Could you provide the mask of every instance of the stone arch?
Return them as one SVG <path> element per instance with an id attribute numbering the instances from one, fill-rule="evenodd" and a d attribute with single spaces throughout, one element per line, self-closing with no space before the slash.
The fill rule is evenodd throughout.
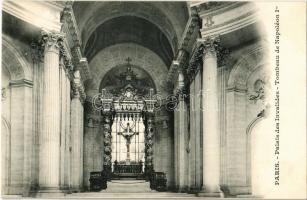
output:
<path id="1" fill-rule="evenodd" d="M 258 114 L 258 116 L 253 120 L 251 122 L 247 128 L 246 132 L 247 136 L 247 153 L 248 177 L 247 181 L 251 189 L 251 193 L 254 197 L 265 198 L 272 190 L 275 184 L 270 182 L 266 183 L 265 180 L 274 180 L 274 174 L 272 174 L 272 166 L 274 166 L 274 159 L 273 155 L 275 147 L 271 145 L 275 142 L 274 134 L 270 134 L 273 130 L 267 130 L 271 128 L 271 123 L 268 117 L 267 110 Z"/>
<path id="2" fill-rule="evenodd" d="M 3 182 L 1 187 L 6 189 L 2 194 L 23 194 L 24 191 L 20 188 L 26 178 L 30 176 L 31 171 L 24 168 L 29 167 L 28 163 L 32 157 L 30 149 L 34 147 L 28 142 L 32 140 L 28 138 L 32 138 L 32 109 L 33 81 L 32 67 L 22 52 L 28 47 L 23 43 L 3 34 L 2 45 L 2 72 L 1 76 L 4 78 L 5 86 L 2 90 L 2 107 L 3 109 L 1 114 L 2 120 L 2 129 L 3 129 L 9 132 L 2 139 L 5 156 L 6 158 L 3 163 L 4 170 L 8 175 L 2 178 Z M 18 150 L 10 151 L 11 146 Z M 22 154 L 25 159 L 19 159 Z"/>
<path id="3" fill-rule="evenodd" d="M 257 96 L 258 94 L 254 89 L 254 83 L 259 79 L 261 79 L 269 84 L 269 77 L 270 73 L 268 69 L 268 62 L 267 58 L 268 52 L 264 43 L 260 42 L 257 42 L 233 53 L 233 56 L 237 58 L 237 61 L 231 69 L 227 82 L 226 98 L 227 116 L 226 128 L 227 151 L 226 156 L 231 168 L 226 173 L 228 174 L 227 183 L 229 186 L 231 193 L 240 194 L 251 193 L 250 170 L 250 161 L 251 157 L 250 152 L 250 138 L 248 132 L 262 119 L 257 116 L 265 107 L 265 103 L 259 103 L 263 100 Z M 251 97 L 253 94 L 258 103 L 254 103 Z M 239 159 L 242 162 L 234 162 Z M 235 177 L 234 174 L 241 174 Z M 245 173 L 238 173 L 242 171 Z"/>
<path id="4" fill-rule="evenodd" d="M 246 151 L 247 149 L 246 159 L 247 163 L 246 161 L 247 168 L 246 166 L 247 180 L 247 184 L 250 188 L 252 184 L 251 179 L 251 144 L 251 134 L 253 129 L 256 125 L 258 123 L 263 120 L 264 116 L 264 110 L 258 114 L 257 117 L 252 120 L 248 125 L 246 131 Z"/>
<path id="5" fill-rule="evenodd" d="M 167 71 L 167 67 L 161 59 L 160 57 L 150 50 L 140 45 L 135 44 L 131 43 L 123 43 L 108 47 L 98 53 L 89 64 L 91 71 L 95 71 L 96 73 L 91 75 L 93 78 L 85 83 L 86 90 L 88 96 L 95 95 L 99 90 L 99 85 L 101 81 L 108 71 L 115 67 L 119 65 L 125 64 L 128 56 L 132 59 L 131 64 L 135 65 L 140 67 L 148 73 L 153 80 L 156 86 L 157 94 L 164 95 L 168 94 L 166 86 Z"/>
<path id="6" fill-rule="evenodd" d="M 19 80 L 21 79 L 32 80 L 32 71 L 30 66 L 29 66 L 28 62 L 19 49 L 15 46 L 13 41 L 12 40 L 12 39 L 5 35 L 3 35 L 2 38 L 2 64 L 5 65 L 10 73 L 12 81 L 13 80 Z"/>

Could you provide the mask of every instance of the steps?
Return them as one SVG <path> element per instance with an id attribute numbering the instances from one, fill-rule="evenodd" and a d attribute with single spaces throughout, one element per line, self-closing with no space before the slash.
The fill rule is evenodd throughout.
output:
<path id="1" fill-rule="evenodd" d="M 129 180 L 113 180 L 110 182 L 108 182 L 108 188 L 99 192 L 93 192 L 75 193 L 64 196 L 67 198 L 77 198 L 75 199 L 82 198 L 126 198 L 132 199 L 139 198 L 177 198 L 181 199 L 197 198 L 195 195 L 191 194 L 182 193 L 164 192 L 158 192 L 154 190 L 150 190 L 149 183 L 144 180 L 131 180 L 127 179 Z"/>

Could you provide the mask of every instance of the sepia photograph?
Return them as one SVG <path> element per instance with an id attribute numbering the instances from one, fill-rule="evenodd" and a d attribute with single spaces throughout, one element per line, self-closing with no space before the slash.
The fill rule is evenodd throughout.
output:
<path id="1" fill-rule="evenodd" d="M 2 0 L 1 25 L 1 195 L 1 199 L 166 199 L 306 199 L 306 17 L 306 2 L 223 1 L 88 1 L 70 0 L 66 1 Z"/>

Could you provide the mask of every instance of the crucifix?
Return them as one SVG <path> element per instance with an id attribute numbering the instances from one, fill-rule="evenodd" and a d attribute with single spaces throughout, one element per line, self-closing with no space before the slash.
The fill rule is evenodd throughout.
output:
<path id="1" fill-rule="evenodd" d="M 138 132 L 133 132 L 132 127 L 131 128 L 129 123 L 127 123 L 127 127 L 126 129 L 125 127 L 123 132 L 119 132 L 116 134 L 123 136 L 126 140 L 127 153 L 127 157 L 126 162 L 130 162 L 130 149 L 131 139 L 134 135 L 138 135 Z"/>
<path id="2" fill-rule="evenodd" d="M 132 62 L 132 60 L 129 56 L 126 60 L 129 66 L 130 62 L 131 60 Z"/>

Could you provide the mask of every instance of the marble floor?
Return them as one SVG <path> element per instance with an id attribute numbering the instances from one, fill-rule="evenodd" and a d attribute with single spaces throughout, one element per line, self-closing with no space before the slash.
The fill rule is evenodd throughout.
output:
<path id="1" fill-rule="evenodd" d="M 163 192 L 158 192 L 154 190 L 151 190 L 149 186 L 149 182 L 145 182 L 144 180 L 114 180 L 110 182 L 108 182 L 108 188 L 99 192 L 91 192 L 75 193 L 67 195 L 64 197 L 71 198 L 114 198 L 133 199 L 140 198 L 138 199 L 149 198 L 168 198 L 182 198 L 180 199 L 196 198 L 196 196 L 192 194 L 181 193 Z"/>

